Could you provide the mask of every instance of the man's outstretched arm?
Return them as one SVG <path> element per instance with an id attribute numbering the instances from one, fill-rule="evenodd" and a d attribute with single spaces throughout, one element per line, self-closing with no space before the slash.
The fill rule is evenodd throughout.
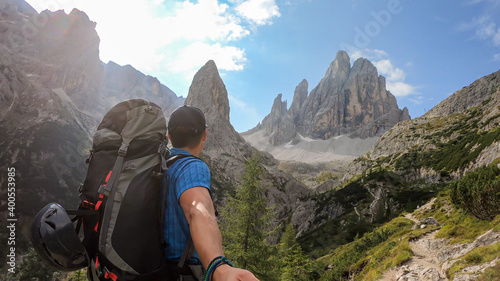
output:
<path id="1" fill-rule="evenodd" d="M 179 203 L 185 214 L 190 228 L 191 236 L 198 254 L 203 264 L 206 268 L 211 261 L 216 257 L 223 256 L 222 239 L 221 233 L 219 229 L 212 201 L 208 189 L 204 187 L 195 187 L 187 190 L 180 196 Z M 228 265 L 221 265 L 215 271 L 213 277 L 213 281 L 231 281 L 235 280 L 248 281 L 259 281 L 250 271 L 231 267 Z"/>

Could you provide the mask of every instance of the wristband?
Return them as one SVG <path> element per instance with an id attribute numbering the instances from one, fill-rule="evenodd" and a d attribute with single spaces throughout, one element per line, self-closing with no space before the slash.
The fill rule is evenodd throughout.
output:
<path id="1" fill-rule="evenodd" d="M 218 267 L 222 265 L 226 264 L 232 267 L 233 267 L 232 263 L 226 258 L 223 256 L 219 256 L 215 258 L 210 262 L 208 268 L 207 266 L 207 271 L 205 275 L 204 281 L 210 281 L 212 278 L 213 274 Z"/>

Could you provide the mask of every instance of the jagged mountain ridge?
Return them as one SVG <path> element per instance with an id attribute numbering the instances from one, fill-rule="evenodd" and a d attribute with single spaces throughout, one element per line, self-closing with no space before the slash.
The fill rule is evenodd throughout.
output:
<path id="1" fill-rule="evenodd" d="M 219 74 L 214 61 L 209 61 L 195 75 L 185 103 L 199 108 L 205 113 L 208 127 L 208 136 L 201 157 L 210 167 L 213 178 L 213 186 L 216 196 L 216 204 L 221 204 L 227 194 L 233 193 L 240 183 L 244 174 L 245 165 L 250 157 L 255 153 L 260 153 L 263 165 L 266 170 L 264 184 L 268 186 L 267 195 L 270 205 L 276 207 L 276 224 L 286 218 L 295 208 L 299 198 L 310 193 L 309 189 L 291 176 L 277 168 L 278 162 L 269 154 L 259 152 L 245 141 L 234 129 L 230 122 L 229 115 L 230 110 L 227 90 Z"/>
<path id="2" fill-rule="evenodd" d="M 348 135 L 353 138 L 357 137 L 361 138 L 378 137 L 400 121 L 410 119 L 407 107 L 401 111 L 394 96 L 386 88 L 385 78 L 378 75 L 377 70 L 369 60 L 361 58 L 356 60 L 351 69 L 350 59 L 346 51 L 339 51 L 335 59 L 330 65 L 324 77 L 314 89 L 308 94 L 308 83 L 305 79 L 296 87 L 291 107 L 287 110 L 287 101 L 282 101 L 282 94 L 278 95 L 273 104 L 270 114 L 265 117 L 261 124 L 249 131 L 246 135 L 262 130 L 271 145 L 278 145 L 289 142 L 298 134 L 315 139 L 328 139 L 342 135 Z"/>

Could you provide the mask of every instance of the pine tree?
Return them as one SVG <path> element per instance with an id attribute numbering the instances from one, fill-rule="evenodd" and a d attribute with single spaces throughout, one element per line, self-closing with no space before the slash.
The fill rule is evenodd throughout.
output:
<path id="1" fill-rule="evenodd" d="M 272 273 L 275 267 L 272 263 L 272 257 L 273 247 L 269 245 L 266 241 L 269 235 L 267 231 L 270 227 L 271 217 L 271 212 L 267 205 L 267 201 L 265 195 L 266 190 L 262 183 L 262 178 L 264 174 L 264 170 L 261 166 L 261 162 L 258 154 L 253 154 L 245 168 L 245 172 L 241 186 L 236 191 L 235 197 L 228 197 L 221 211 L 222 221 L 221 228 L 224 240 L 225 250 L 226 256 L 237 266 L 251 271 L 262 280 L 274 280 L 275 278 Z"/>
<path id="2" fill-rule="evenodd" d="M 281 258 L 281 271 L 280 280 L 284 281 L 291 280 L 295 280 L 304 281 L 311 280 L 311 275 L 313 270 L 311 262 L 308 258 L 303 252 L 300 246 L 295 238 L 296 233 L 291 223 L 287 225 L 280 241 L 279 248 L 279 255 Z"/>
<path id="3" fill-rule="evenodd" d="M 33 248 L 29 248 L 26 254 L 22 257 L 20 262 L 17 268 L 18 272 L 15 274 L 9 274 L 6 280 L 33 280 L 46 281 L 51 280 L 54 270 L 50 269 L 46 266 L 45 262 L 38 258 L 38 255 Z"/>

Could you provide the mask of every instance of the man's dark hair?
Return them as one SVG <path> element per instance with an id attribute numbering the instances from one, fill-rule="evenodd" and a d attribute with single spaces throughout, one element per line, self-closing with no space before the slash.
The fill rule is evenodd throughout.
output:
<path id="1" fill-rule="evenodd" d="M 198 145 L 202 138 L 206 128 L 206 121 L 203 113 L 200 109 L 193 106 L 184 105 L 174 110 L 170 116 L 168 126 L 168 130 L 173 147 L 180 148 L 187 147 L 192 148 Z"/>

